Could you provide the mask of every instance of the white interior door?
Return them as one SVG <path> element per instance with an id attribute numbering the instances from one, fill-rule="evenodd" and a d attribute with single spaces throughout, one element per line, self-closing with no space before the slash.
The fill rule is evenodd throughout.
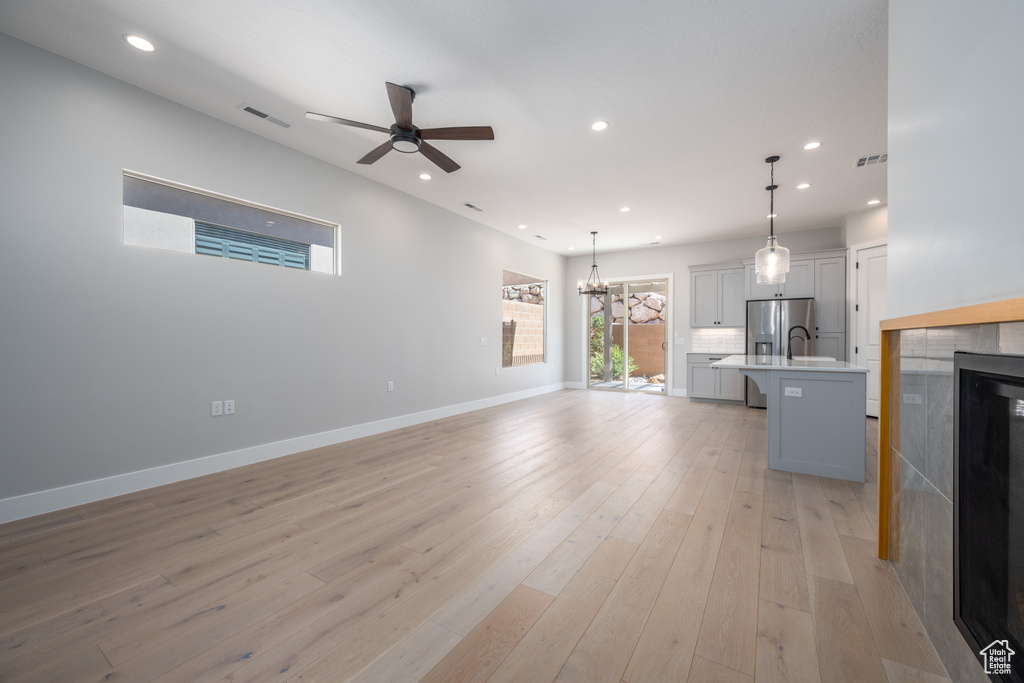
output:
<path id="1" fill-rule="evenodd" d="M 887 317 L 887 244 L 863 248 L 854 247 L 856 283 L 855 318 L 856 333 L 855 350 L 855 363 L 868 368 L 866 414 L 875 417 L 879 415 L 880 383 L 880 338 L 879 323 Z"/>

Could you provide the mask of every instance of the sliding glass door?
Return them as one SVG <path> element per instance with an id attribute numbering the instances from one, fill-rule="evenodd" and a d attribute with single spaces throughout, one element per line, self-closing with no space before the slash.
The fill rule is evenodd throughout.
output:
<path id="1" fill-rule="evenodd" d="M 610 282 L 608 294 L 590 297 L 587 348 L 588 360 L 588 387 L 596 389 L 666 393 L 666 379 L 668 288 L 665 279 L 634 282 Z"/>

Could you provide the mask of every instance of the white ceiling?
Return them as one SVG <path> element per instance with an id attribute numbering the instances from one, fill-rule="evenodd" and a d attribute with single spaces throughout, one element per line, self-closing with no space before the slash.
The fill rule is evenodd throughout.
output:
<path id="1" fill-rule="evenodd" d="M 886 200 L 886 166 L 854 168 L 857 157 L 886 151 L 887 0 L 654 0 L 630 3 L 615 0 L 0 0 L 0 30 L 230 123 L 398 189 L 560 254 L 590 252 L 590 230 L 598 230 L 599 251 L 641 247 L 661 236 L 664 245 L 767 233 L 769 169 L 763 158 L 777 153 L 776 231 L 784 232 L 841 225 L 844 215 L 867 209 L 868 199 Z M 384 85 L 389 80 L 415 89 L 414 122 L 420 127 L 492 125 L 495 141 L 438 141 L 433 144 L 463 167 L 447 175 L 420 155 L 389 154 L 370 167 L 354 162 L 386 138 L 383 134 L 304 119 L 307 110 L 388 127 L 393 121 Z M 154 53 L 140 53 L 121 39 L 126 32 L 142 35 L 156 44 Z M 292 124 L 287 130 L 240 111 L 244 103 Z M 589 129 L 596 119 L 611 123 L 602 134 Z M 818 151 L 802 150 L 811 139 L 823 141 Z M 462 206 L 466 201 L 484 209 L 480 214 Z M 794 189 L 799 182 L 812 182 L 810 190 Z"/>

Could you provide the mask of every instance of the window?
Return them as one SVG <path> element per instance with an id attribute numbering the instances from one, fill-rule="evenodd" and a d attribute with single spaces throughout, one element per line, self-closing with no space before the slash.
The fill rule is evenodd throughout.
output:
<path id="1" fill-rule="evenodd" d="M 195 253 L 308 270 L 310 245 L 222 227 L 195 221 Z"/>
<path id="2" fill-rule="evenodd" d="M 336 244 L 338 225 L 127 171 L 123 175 L 124 240 L 125 245 L 143 246 L 318 272 L 339 273 Z"/>
<path id="3" fill-rule="evenodd" d="M 545 362 L 545 312 L 546 282 L 538 278 L 509 271 L 503 271 L 502 310 L 502 367 L 510 367 L 541 363 Z"/>

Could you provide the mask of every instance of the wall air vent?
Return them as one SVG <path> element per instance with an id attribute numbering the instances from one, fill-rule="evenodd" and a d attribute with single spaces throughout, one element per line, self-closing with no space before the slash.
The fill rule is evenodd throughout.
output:
<path id="1" fill-rule="evenodd" d="M 250 106 L 243 104 L 239 106 L 241 110 L 282 127 L 289 128 L 291 124 L 288 123 Z"/>
<path id="2" fill-rule="evenodd" d="M 855 164 L 855 167 L 862 167 L 886 163 L 888 157 L 888 153 L 882 153 L 859 158 Z"/>
<path id="3" fill-rule="evenodd" d="M 478 212 L 483 212 L 483 209 L 480 208 L 470 203 L 467 202 L 462 204 L 464 206 Z"/>

